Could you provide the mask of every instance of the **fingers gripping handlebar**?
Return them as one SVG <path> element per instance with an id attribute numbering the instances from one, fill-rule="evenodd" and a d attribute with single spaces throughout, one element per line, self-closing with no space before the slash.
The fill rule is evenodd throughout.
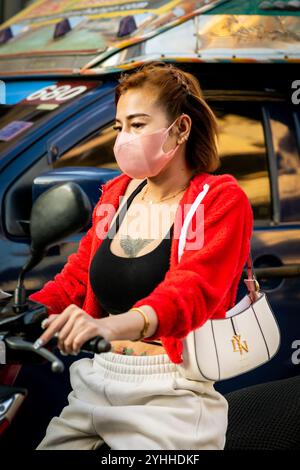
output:
<path id="1" fill-rule="evenodd" d="M 57 337 L 52 338 L 44 347 L 34 349 L 34 341 L 40 336 L 42 328 L 41 323 L 48 315 L 43 304 L 29 300 L 27 308 L 22 313 L 16 313 L 13 308 L 12 302 L 10 299 L 0 311 L 0 363 L 4 364 L 9 363 L 17 363 L 36 362 L 34 357 L 39 356 L 51 363 L 52 372 L 63 372 L 64 368 L 64 364 L 51 350 L 57 346 Z M 111 344 L 100 336 L 95 336 L 84 343 L 79 351 L 100 354 L 98 353 L 108 352 L 111 348 Z M 3 350 L 1 353 L 1 346 Z"/>
<path id="2" fill-rule="evenodd" d="M 83 351 L 87 352 L 96 353 L 96 354 L 110 351 L 111 347 L 111 344 L 102 337 L 100 336 L 96 336 L 87 341 L 81 346 L 80 351 L 85 352 Z M 52 346 L 56 346 L 57 344 L 57 337 L 53 337 L 48 344 Z"/>

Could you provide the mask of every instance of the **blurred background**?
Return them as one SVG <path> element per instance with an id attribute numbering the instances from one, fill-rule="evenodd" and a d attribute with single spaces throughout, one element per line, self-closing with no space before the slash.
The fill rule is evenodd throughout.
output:
<path id="1" fill-rule="evenodd" d="M 11 17 L 19 12 L 19 11 L 33 3 L 33 0 L 4 0 L 0 0 L 0 23 L 2 23 L 7 20 Z"/>

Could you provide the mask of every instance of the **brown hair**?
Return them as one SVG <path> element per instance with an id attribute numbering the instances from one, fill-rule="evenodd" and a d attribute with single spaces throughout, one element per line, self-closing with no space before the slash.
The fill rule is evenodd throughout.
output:
<path id="1" fill-rule="evenodd" d="M 125 93 L 128 89 L 137 88 L 149 85 L 155 87 L 158 91 L 158 101 L 166 110 L 170 123 L 183 113 L 189 115 L 192 121 L 190 134 L 187 142 L 186 155 L 187 164 L 195 173 L 206 172 L 214 172 L 220 165 L 220 161 L 217 147 L 218 127 L 215 115 L 204 99 L 199 82 L 195 76 L 190 73 L 186 72 L 171 64 L 158 61 L 153 61 L 144 65 L 134 72 L 130 74 L 126 73 L 122 73 L 115 91 L 115 104 L 117 104 L 121 95 Z"/>

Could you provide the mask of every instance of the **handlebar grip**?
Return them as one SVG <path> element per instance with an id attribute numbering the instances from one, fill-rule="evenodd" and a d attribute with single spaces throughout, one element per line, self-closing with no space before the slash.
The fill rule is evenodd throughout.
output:
<path id="1" fill-rule="evenodd" d="M 84 351 L 96 353 L 108 352 L 111 348 L 111 344 L 102 337 L 100 336 L 96 336 L 85 342 L 81 347 L 81 351 Z"/>

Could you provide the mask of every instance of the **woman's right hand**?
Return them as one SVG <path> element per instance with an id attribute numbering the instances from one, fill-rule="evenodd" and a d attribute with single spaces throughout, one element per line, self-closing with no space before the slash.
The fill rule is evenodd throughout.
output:
<path id="1" fill-rule="evenodd" d="M 83 344 L 90 339 L 96 336 L 100 336 L 109 342 L 116 340 L 132 340 L 136 341 L 139 337 L 144 325 L 144 320 L 139 312 L 132 310 L 116 315 L 111 316 L 98 319 L 93 318 L 86 312 L 74 304 L 70 304 L 61 314 L 52 314 L 42 323 L 46 327 L 45 331 L 35 343 L 33 347 L 38 348 L 45 345 L 52 338 L 56 336 L 58 346 L 62 353 L 71 354 L 75 354 L 79 352 Z M 152 307 L 147 305 L 143 305 L 139 307 L 145 312 L 148 317 L 150 325 L 148 331 L 147 337 L 152 336 L 156 331 L 158 324 L 158 318 L 156 313 Z"/>
<path id="2" fill-rule="evenodd" d="M 45 330 L 38 340 L 34 343 L 34 347 L 37 349 L 47 344 L 53 337 L 57 337 L 57 345 L 61 352 L 67 354 L 78 354 L 84 343 L 97 336 L 101 336 L 107 341 L 111 341 L 112 337 L 112 333 L 109 327 L 109 324 L 106 318 L 100 319 L 95 319 L 86 312 L 74 304 L 70 304 L 61 314 L 54 314 L 45 319 L 42 326 Z"/>

